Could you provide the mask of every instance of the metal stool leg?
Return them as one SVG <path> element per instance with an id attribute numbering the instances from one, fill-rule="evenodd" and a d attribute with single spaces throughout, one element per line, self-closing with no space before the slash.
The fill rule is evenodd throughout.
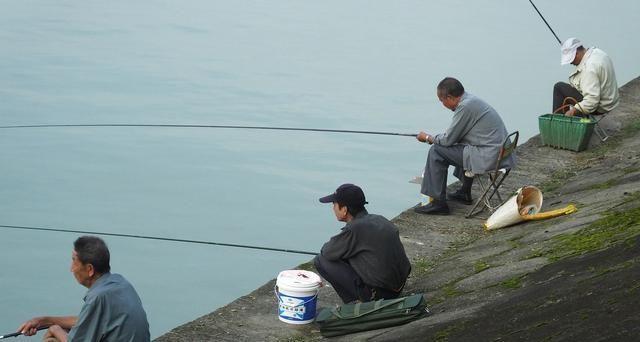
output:
<path id="1" fill-rule="evenodd" d="M 602 142 L 606 141 L 609 137 L 609 136 L 606 131 L 599 123 L 604 117 L 605 113 L 597 116 L 590 114 L 589 113 L 589 118 L 595 122 L 595 125 L 594 130 Z"/>

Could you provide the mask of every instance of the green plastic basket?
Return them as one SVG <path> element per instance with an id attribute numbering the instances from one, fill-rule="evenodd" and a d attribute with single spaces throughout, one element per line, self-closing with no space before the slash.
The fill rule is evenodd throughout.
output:
<path id="1" fill-rule="evenodd" d="M 594 129 L 595 122 L 587 118 L 573 117 L 565 116 L 561 114 L 547 114 L 539 116 L 539 127 L 542 144 L 554 147 L 576 151 L 581 151 L 587 148 L 590 139 Z"/>

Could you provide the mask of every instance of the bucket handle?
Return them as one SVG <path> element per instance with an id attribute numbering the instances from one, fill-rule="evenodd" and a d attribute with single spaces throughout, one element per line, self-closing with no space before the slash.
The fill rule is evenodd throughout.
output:
<path id="1" fill-rule="evenodd" d="M 571 97 L 566 97 L 563 101 L 561 106 L 555 110 L 554 109 L 553 114 L 564 114 L 558 112 L 569 107 L 571 105 L 568 102 L 572 101 L 575 106 L 577 106 L 578 110 L 582 113 L 584 113 L 584 111 L 581 106 L 579 102 L 575 98 Z"/>
<path id="2" fill-rule="evenodd" d="M 316 290 L 316 294 L 306 301 L 303 302 L 292 307 L 296 307 L 303 306 L 312 301 L 318 298 L 318 293 Z M 276 296 L 278 299 L 279 304 L 283 302 L 277 290 L 278 288 L 276 284 L 274 287 L 274 292 Z"/>

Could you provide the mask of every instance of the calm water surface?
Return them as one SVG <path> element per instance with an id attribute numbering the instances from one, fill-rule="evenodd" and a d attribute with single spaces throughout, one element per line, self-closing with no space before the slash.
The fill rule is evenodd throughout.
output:
<path id="1" fill-rule="evenodd" d="M 468 90 L 489 101 L 502 115 L 509 130 L 520 130 L 525 139 L 537 133 L 537 115 L 549 112 L 552 83 L 566 78 L 571 68 L 559 66 L 558 44 L 526 1 L 412 1 L 377 3 L 365 1 L 289 1 L 110 1 L 0 1 L 0 125 L 59 123 L 134 123 L 260 125 L 368 130 L 413 133 L 423 129 L 434 134 L 446 128 L 452 115 L 435 98 L 435 84 L 448 74 L 460 78 Z M 418 187 L 406 181 L 421 172 L 427 149 L 412 138 L 337 134 L 196 129 L 122 128 L 61 128 L 0 131 L 0 225 L 40 226 L 205 240 L 315 251 L 342 226 L 334 220 L 330 207 L 316 201 L 343 182 L 356 182 L 366 190 L 370 211 L 392 217 L 418 200 Z M 210 311 L 254 289 L 283 270 L 310 259 L 305 256 L 218 247 L 107 237 L 114 271 L 125 275 L 136 287 L 143 300 L 154 337 Z M 74 234 L 0 230 L 0 334 L 13 331 L 24 320 L 39 314 L 77 314 L 85 291 L 68 271 Z M 539 1 L 538 5 L 561 37 L 578 36 L 589 45 L 597 45 L 612 55 L 621 85 L 637 76 L 640 48 L 628 40 L 640 31 L 640 3 L 628 1 L 610 2 L 604 14 L 599 1 Z M 595 28 L 574 23 L 600 22 Z"/>

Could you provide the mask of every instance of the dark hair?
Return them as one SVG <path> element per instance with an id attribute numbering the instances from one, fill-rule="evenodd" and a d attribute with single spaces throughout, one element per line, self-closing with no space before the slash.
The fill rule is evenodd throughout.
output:
<path id="1" fill-rule="evenodd" d="M 464 93 L 464 88 L 460 81 L 454 78 L 450 77 L 446 77 L 438 84 L 437 89 L 440 94 L 444 96 L 448 96 L 450 95 L 456 97 L 461 97 Z"/>
<path id="2" fill-rule="evenodd" d="M 100 238 L 93 236 L 83 236 L 74 241 L 74 249 L 79 260 L 84 264 L 91 264 L 97 273 L 102 274 L 106 273 L 110 271 L 110 254 L 106 243 Z"/>
<path id="3" fill-rule="evenodd" d="M 347 211 L 350 215 L 354 217 L 359 213 L 365 209 L 364 205 L 355 207 L 354 206 L 350 206 L 342 202 L 338 201 L 335 203 L 338 203 L 339 207 L 347 207 Z"/>

